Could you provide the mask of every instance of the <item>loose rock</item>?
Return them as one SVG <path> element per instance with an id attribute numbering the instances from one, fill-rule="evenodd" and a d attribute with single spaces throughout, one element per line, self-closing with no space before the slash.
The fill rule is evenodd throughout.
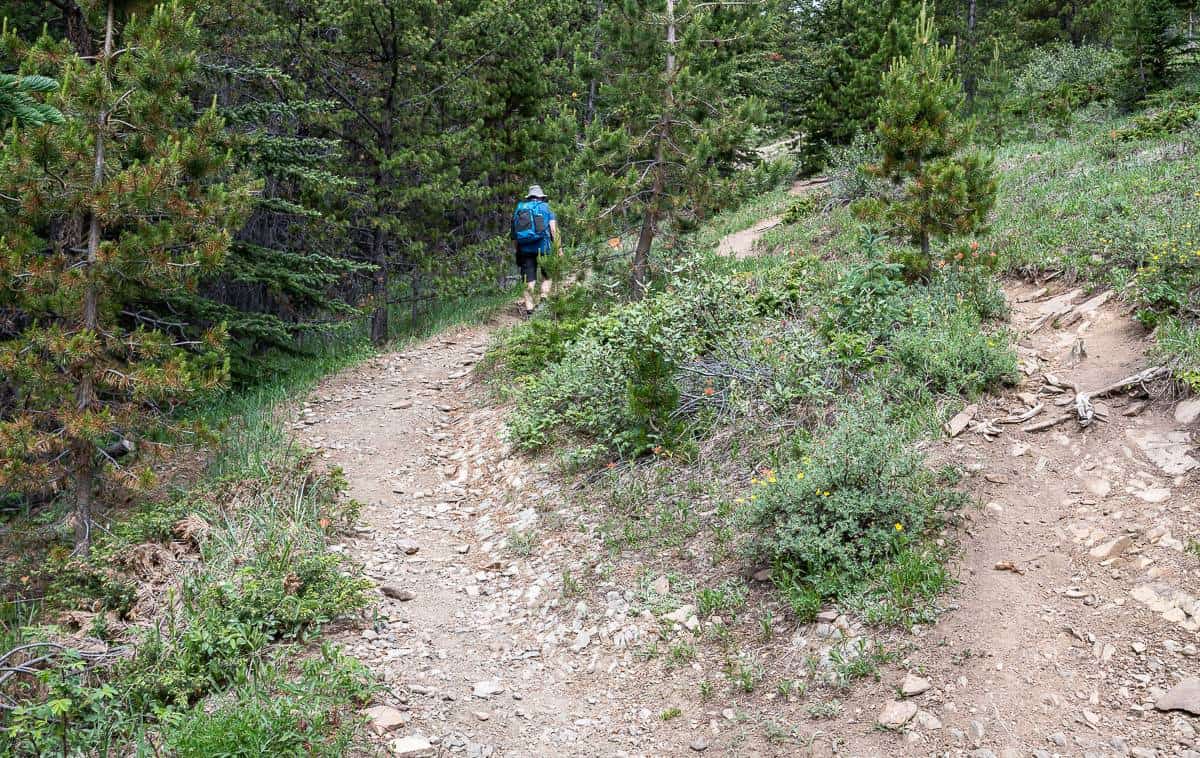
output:
<path id="1" fill-rule="evenodd" d="M 411 591 L 394 584 L 380 584 L 380 589 L 384 595 L 390 598 L 405 602 L 413 600 L 416 594 Z"/>
<path id="2" fill-rule="evenodd" d="M 395 739 L 389 745 L 389 749 L 392 755 L 398 758 L 429 758 L 434 755 L 433 746 L 427 738 L 413 735 Z"/>
<path id="3" fill-rule="evenodd" d="M 1155 702 L 1155 709 L 1162 711 L 1182 710 L 1195 715 L 1200 715 L 1200 678 L 1190 678 L 1184 680 L 1169 690 Z"/>
<path id="4" fill-rule="evenodd" d="M 916 704 L 908 701 L 894 701 L 887 704 L 877 717 L 877 722 L 881 725 L 888 728 L 899 728 L 912 719 L 916 714 L 918 709 Z"/>
<path id="5" fill-rule="evenodd" d="M 911 673 L 906 675 L 901 686 L 901 693 L 906 697 L 912 697 L 923 693 L 930 689 L 932 685 L 929 680 Z"/>

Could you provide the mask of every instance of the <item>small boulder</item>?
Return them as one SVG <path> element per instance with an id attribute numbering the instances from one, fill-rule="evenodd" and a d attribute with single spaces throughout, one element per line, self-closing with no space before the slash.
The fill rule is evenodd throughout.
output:
<path id="1" fill-rule="evenodd" d="M 943 428 L 947 435 L 952 438 L 959 436 L 969 425 L 978 411 L 979 408 L 977 404 L 970 404 L 944 424 Z"/>
<path id="2" fill-rule="evenodd" d="M 403 588 L 398 585 L 389 583 L 379 585 L 382 593 L 387 597 L 404 602 L 410 601 L 415 598 L 415 593 L 409 590 Z"/>
<path id="3" fill-rule="evenodd" d="M 1174 411 L 1174 417 L 1176 421 L 1181 424 L 1191 424 L 1200 419 L 1200 398 L 1190 398 L 1178 403 Z"/>
<path id="4" fill-rule="evenodd" d="M 430 758 L 435 755 L 433 746 L 426 737 L 415 735 L 395 739 L 389 745 L 390 754 L 398 758 Z"/>
<path id="5" fill-rule="evenodd" d="M 654 591 L 657 595 L 664 597 L 670 594 L 670 585 L 668 577 L 665 575 L 661 575 L 650 584 L 650 589 Z"/>
<path id="6" fill-rule="evenodd" d="M 1108 560 L 1119 556 L 1132 544 L 1133 538 L 1127 535 L 1110 540 L 1094 547 L 1090 552 L 1090 556 L 1094 559 L 1100 561 Z"/>
<path id="7" fill-rule="evenodd" d="M 878 715 L 877 721 L 882 727 L 896 729 L 904 725 L 916 715 L 918 709 L 916 704 L 908 701 L 894 701 L 887 704 Z"/>
<path id="8" fill-rule="evenodd" d="M 686 623 L 695 613 L 695 607 L 690 604 L 686 604 L 673 611 L 664 615 L 663 618 L 668 621 L 680 624 Z"/>
<path id="9" fill-rule="evenodd" d="M 1169 690 L 1155 702 L 1155 709 L 1162 711 L 1180 710 L 1196 715 L 1200 715 L 1200 678 L 1190 678 L 1184 680 Z"/>
<path id="10" fill-rule="evenodd" d="M 406 555 L 414 555 L 419 551 L 420 547 L 416 541 L 408 538 L 402 538 L 396 543 L 397 548 Z"/>
<path id="11" fill-rule="evenodd" d="M 385 705 L 379 705 L 366 709 L 363 713 L 367 718 L 372 729 L 382 734 L 392 730 L 408 721 L 408 715 L 393 707 Z"/>
<path id="12" fill-rule="evenodd" d="M 475 697 L 486 699 L 501 693 L 505 690 L 503 686 L 498 680 L 486 680 L 475 683 L 473 689 L 473 693 Z"/>
<path id="13" fill-rule="evenodd" d="M 906 676 L 901 686 L 901 693 L 906 697 L 913 697 L 922 694 L 931 688 L 932 684 L 928 679 L 918 676 L 910 672 Z"/>

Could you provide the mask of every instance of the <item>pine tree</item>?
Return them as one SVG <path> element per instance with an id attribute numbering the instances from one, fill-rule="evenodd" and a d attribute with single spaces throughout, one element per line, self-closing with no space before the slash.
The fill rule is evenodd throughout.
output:
<path id="1" fill-rule="evenodd" d="M 52 78 L 38 74 L 16 73 L 5 73 L 0 70 L 0 135 L 8 126 L 24 127 L 48 124 L 61 124 L 63 120 L 62 114 L 55 108 L 39 99 L 39 95 L 45 95 L 58 89 L 58 83 Z M 14 30 L 10 29 L 7 18 L 0 18 L 0 66 L 5 66 L 8 62 L 19 59 L 24 46 Z"/>
<path id="2" fill-rule="evenodd" d="M 837 4 L 811 0 L 802 5 L 795 22 L 799 27 L 795 44 L 801 52 L 796 92 L 802 93 L 799 127 L 805 136 L 801 157 L 805 171 L 820 170 L 829 146 L 849 144 L 856 134 L 874 128 L 883 75 L 889 62 L 908 52 L 917 10 L 914 0 L 886 0 L 883 5 L 865 0 L 843 0 Z"/>
<path id="3" fill-rule="evenodd" d="M 1188 41 L 1180 28 L 1182 17 L 1181 3 L 1176 0 L 1127 0 L 1119 37 L 1120 47 L 1128 56 L 1129 80 L 1128 99 L 1137 102 L 1169 85 L 1173 74 L 1172 67 L 1176 55 Z"/>
<path id="4" fill-rule="evenodd" d="M 858 212 L 883 218 L 890 228 L 920 247 L 919 273 L 928 270 L 932 238 L 971 233 L 982 226 L 994 202 L 996 188 L 991 159 L 975 151 L 965 150 L 971 130 L 958 116 L 964 98 L 960 84 L 953 72 L 954 48 L 938 44 L 932 19 L 922 6 L 911 55 L 894 61 L 884 78 L 877 135 L 883 158 L 874 171 L 900 186 L 900 197 L 889 202 L 865 201 L 857 205 Z"/>
<path id="5" fill-rule="evenodd" d="M 337 110 L 334 102 L 310 98 L 303 84 L 281 68 L 292 54 L 288 26 L 271 0 L 233 0 L 208 9 L 198 20 L 204 55 L 198 63 L 196 88 L 200 102 L 215 97 L 234 165 L 265 180 L 246 225 L 234 232 L 230 248 L 220 267 L 202 279 L 197 288 L 168 292 L 162 301 L 147 300 L 139 305 L 162 320 L 188 323 L 186 333 L 193 338 L 222 323 L 227 331 L 232 377 L 236 383 L 259 381 L 272 369 L 274 355 L 301 353 L 307 337 L 359 312 L 353 305 L 368 267 L 351 259 L 346 252 L 353 250 L 344 214 L 354 182 L 339 171 L 347 162 L 340 141 L 318 136 Z"/>
<path id="6" fill-rule="evenodd" d="M 731 92 L 738 45 L 754 38 L 757 16 L 743 4 L 660 0 L 630 0 L 607 7 L 601 24 L 607 44 L 599 61 L 598 115 L 588 128 L 578 164 L 590 205 L 585 214 L 594 230 L 616 237 L 632 228 L 639 229 L 631 270 L 635 289 L 645 287 L 651 244 L 662 227 L 702 216 L 729 190 L 734 166 L 740 160 L 750 161 L 747 144 L 753 125 L 763 118 L 763 107 L 753 99 L 739 97 Z"/>
<path id="7" fill-rule="evenodd" d="M 74 488 L 76 545 L 86 550 L 99 480 L 134 486 L 149 472 L 117 458 L 139 432 L 159 428 L 175 403 L 197 391 L 220 384 L 228 375 L 219 327 L 193 340 L 181 339 L 171 325 L 136 308 L 147 293 L 166 293 L 194 286 L 197 277 L 220 262 L 230 242 L 229 228 L 241 222 L 252 188 L 242 177 L 227 178 L 228 152 L 219 148 L 223 126 L 213 107 L 197 114 L 184 92 L 195 71 L 195 29 L 180 4 L 161 5 L 142 18 L 110 0 L 98 8 L 104 39 L 95 60 L 83 59 L 63 44 L 43 39 L 28 52 L 35 68 L 60 64 L 62 88 L 50 100 L 67 119 L 61 126 L 20 130 L 8 136 L 0 161 L 0 255 L 0 373 L 8 378 L 10 396 L 0 408 L 0 490 L 45 494 Z"/>

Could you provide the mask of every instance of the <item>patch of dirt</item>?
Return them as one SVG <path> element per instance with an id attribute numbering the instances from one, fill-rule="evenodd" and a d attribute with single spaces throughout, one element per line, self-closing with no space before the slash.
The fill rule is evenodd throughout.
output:
<path id="1" fill-rule="evenodd" d="M 721 240 L 718 246 L 718 254 L 735 258 L 741 260 L 758 254 L 756 244 L 766 232 L 783 223 L 781 216 L 774 216 L 760 220 L 748 228 L 729 234 Z M 796 197 L 809 193 L 826 184 L 829 180 L 823 177 L 795 181 L 789 191 L 789 196 Z"/>
<path id="2" fill-rule="evenodd" d="M 932 627 L 881 637 L 900 658 L 875 681 L 806 698 L 777 685 L 875 633 L 830 609 L 814 624 L 796 624 L 776 605 L 771 639 L 755 638 L 756 612 L 778 601 L 759 583 L 734 634 L 756 686 L 737 690 L 731 660 L 712 640 L 719 627 L 686 611 L 664 619 L 652 613 L 637 579 L 644 567 L 610 555 L 589 526 L 603 515 L 584 510 L 588 492 L 566 488 L 546 463 L 519 456 L 501 440 L 506 411 L 469 373 L 503 321 L 457 330 L 330 378 L 314 392 L 294 422 L 298 437 L 347 474 L 351 495 L 365 504 L 361 525 L 339 545 L 382 587 L 373 619 L 337 639 L 388 683 L 372 715 L 380 725 L 379 744 L 467 756 L 679 756 L 697 753 L 744 756 L 1051 755 L 1194 755 L 1198 719 L 1181 712 L 1159 713 L 1152 703 L 1198 666 L 1200 562 L 1183 547 L 1200 529 L 1194 474 L 1165 475 L 1135 440 L 1173 439 L 1187 447 L 1193 430 L 1174 421 L 1170 403 L 1160 400 L 1127 417 L 1139 400 L 1126 392 L 1098 401 L 1109 418 L 1082 429 L 1073 420 L 1039 433 L 1006 424 L 995 441 L 973 431 L 929 444 L 933 464 L 956 464 L 971 472 L 964 486 L 988 507 L 969 512 L 950 610 Z M 1012 393 L 980 400 L 976 422 L 1008 416 L 1027 407 L 1018 393 L 1038 393 L 1047 374 L 1089 390 L 1146 368 L 1143 331 L 1111 301 L 1093 309 L 1066 329 L 1049 322 L 1019 343 L 1027 377 Z M 1013 329 L 1023 332 L 1044 315 L 1029 286 L 1013 285 Z M 928 689 L 891 708 L 909 672 L 928 680 Z M 649 576 L 665 573 L 673 557 L 650 556 Z M 904 723 L 882 730 L 876 719 L 885 708 Z M 1045 397 L 1047 409 L 1035 421 L 1061 409 Z"/>

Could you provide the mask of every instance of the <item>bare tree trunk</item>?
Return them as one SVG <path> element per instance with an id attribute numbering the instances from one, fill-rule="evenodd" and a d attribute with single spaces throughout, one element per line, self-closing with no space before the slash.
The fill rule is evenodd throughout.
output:
<path id="1" fill-rule="evenodd" d="M 95 453 L 89 440 L 75 440 L 73 447 L 76 493 L 76 522 L 75 526 L 76 550 L 85 554 L 90 546 L 90 527 L 95 474 L 93 460 Z M 90 215 L 87 249 L 87 279 L 82 306 L 83 330 L 94 333 L 98 330 L 98 288 L 95 281 L 95 272 L 102 231 L 99 217 L 94 208 Z M 105 135 L 109 114 L 103 105 L 98 114 L 96 126 L 92 190 L 94 203 L 103 185 L 105 165 Z M 95 367 L 90 360 L 81 367 L 77 392 L 77 409 L 84 413 L 97 402 L 93 372 Z M 113 48 L 114 1 L 108 0 L 103 51 L 97 65 L 102 66 L 106 77 L 110 66 Z"/>
<path id="2" fill-rule="evenodd" d="M 967 111 L 973 114 L 977 85 L 975 56 L 976 42 L 975 37 L 977 0 L 969 0 L 968 4 L 965 67 L 966 69 L 963 81 L 964 89 L 966 97 Z"/>
<path id="3" fill-rule="evenodd" d="M 589 83 L 588 97 L 584 117 L 584 125 L 590 124 L 595 117 L 596 111 L 596 102 L 598 87 L 597 76 L 593 73 Z M 600 23 L 604 9 L 603 0 L 596 0 L 595 28 L 593 50 L 593 58 L 598 59 L 601 51 L 601 44 Z"/>
<path id="4" fill-rule="evenodd" d="M 372 248 L 372 261 L 376 266 L 373 278 L 373 296 L 375 300 L 375 308 L 371 316 L 370 331 L 371 342 L 377 346 L 385 344 L 389 336 L 388 313 L 388 271 L 385 233 L 382 228 L 377 227 L 374 232 Z"/>
<path id="5" fill-rule="evenodd" d="M 662 197 L 665 191 L 665 163 L 664 146 L 668 139 L 673 107 L 673 80 L 676 63 L 675 55 L 676 35 L 674 0 L 667 0 L 667 50 L 665 72 L 666 83 L 663 114 L 660 119 L 655 150 L 655 178 L 650 198 L 645 207 L 642 226 L 632 264 L 632 275 L 635 296 L 640 297 L 644 292 L 649 254 L 657 228 L 657 223 L 661 214 Z"/>
<path id="6" fill-rule="evenodd" d="M 71 0 L 65 0 L 61 2 L 55 3 L 63 13 L 66 37 L 76 52 L 81 57 L 91 57 L 94 53 L 94 44 L 83 13 L 79 5 Z"/>

